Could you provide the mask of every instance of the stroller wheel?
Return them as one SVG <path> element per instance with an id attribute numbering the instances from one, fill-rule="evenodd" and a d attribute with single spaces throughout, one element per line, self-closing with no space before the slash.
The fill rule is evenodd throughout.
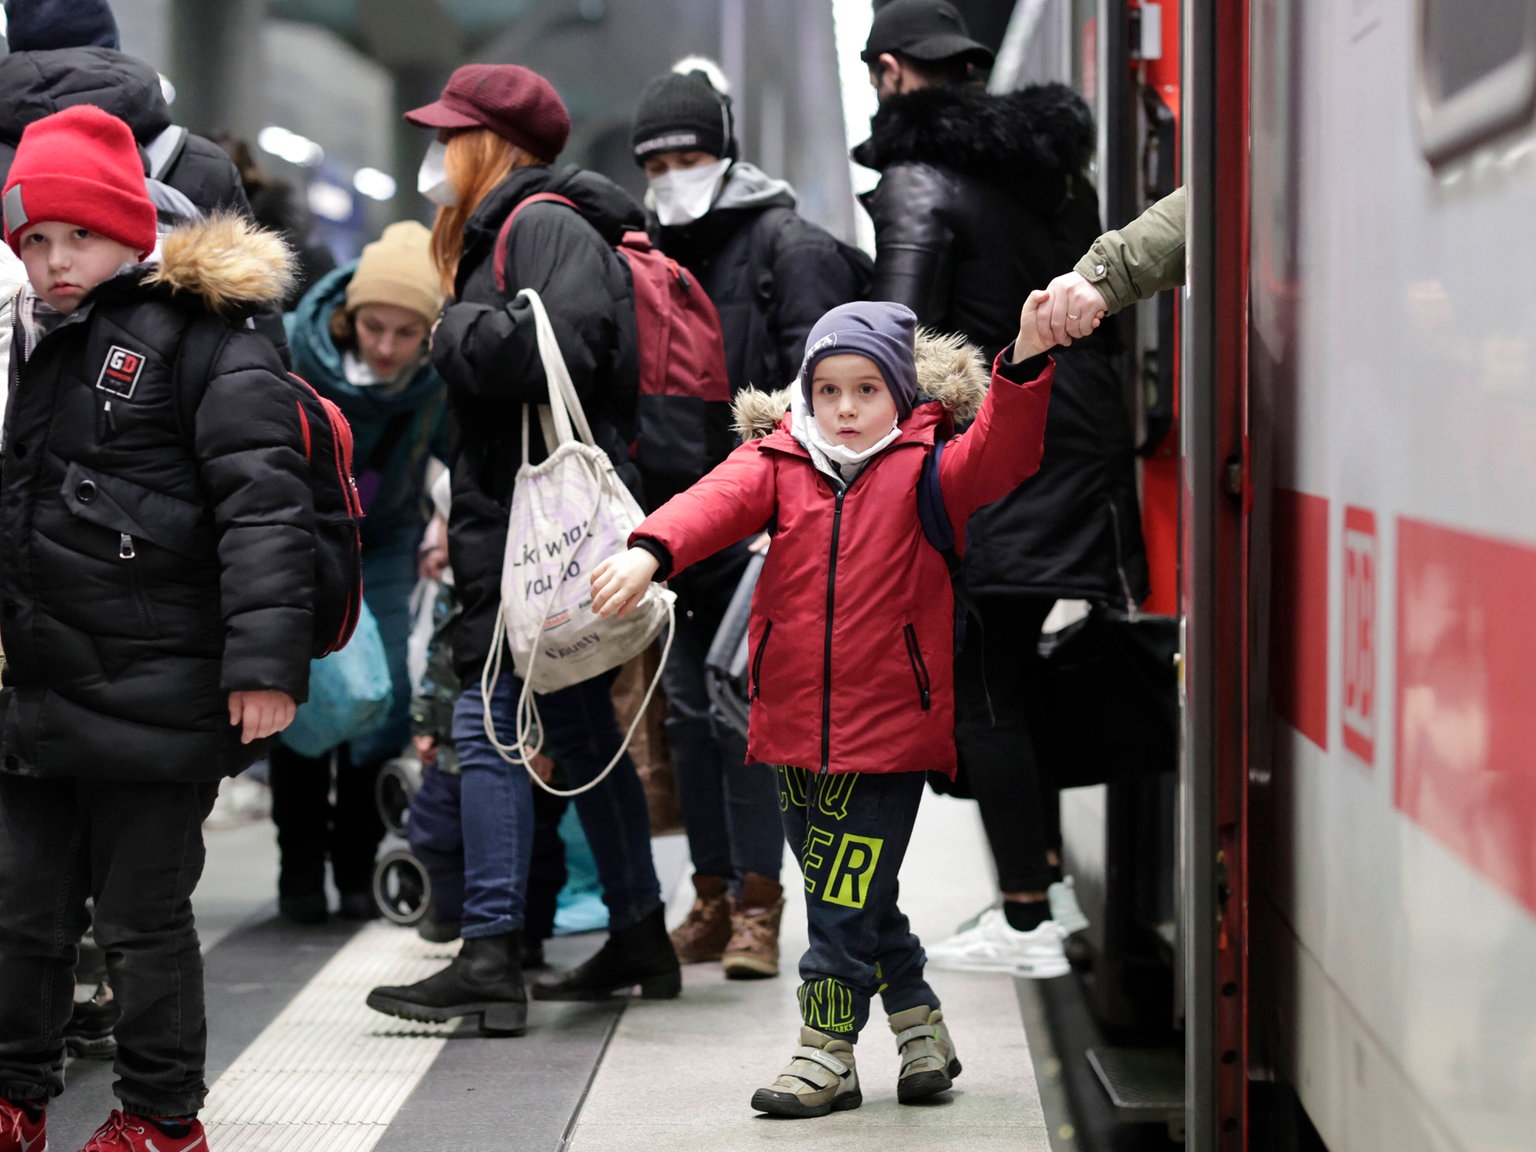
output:
<path id="1" fill-rule="evenodd" d="M 431 880 L 422 864 L 409 849 L 395 849 L 382 856 L 376 864 L 373 883 L 374 897 L 384 916 L 395 923 L 408 926 L 416 923 L 424 917 L 428 908 L 431 891 Z"/>
<path id="2" fill-rule="evenodd" d="M 382 819 L 388 831 L 393 835 L 401 836 L 405 835 L 406 818 L 411 802 L 421 785 L 421 770 L 418 762 L 405 758 L 398 758 L 387 763 L 378 775 L 376 785 L 376 801 Z"/>

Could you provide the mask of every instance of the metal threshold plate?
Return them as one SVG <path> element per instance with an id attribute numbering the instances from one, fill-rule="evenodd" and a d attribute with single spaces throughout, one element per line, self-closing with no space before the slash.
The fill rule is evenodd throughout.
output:
<path id="1" fill-rule="evenodd" d="M 1155 1122 L 1176 1118 L 1183 1114 L 1185 1101 L 1185 1079 L 1183 1054 L 1171 1049 L 1094 1048 L 1087 1051 L 1087 1058 L 1113 1104 L 1125 1120 Z"/>

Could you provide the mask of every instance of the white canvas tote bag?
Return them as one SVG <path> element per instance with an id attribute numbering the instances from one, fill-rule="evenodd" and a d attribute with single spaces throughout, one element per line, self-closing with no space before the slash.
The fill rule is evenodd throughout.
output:
<path id="1" fill-rule="evenodd" d="M 529 405 L 523 406 L 522 463 L 515 477 L 501 579 L 501 604 L 481 684 L 487 736 L 505 757 L 528 766 L 543 744 L 534 695 L 572 686 L 619 666 L 643 651 L 667 628 L 669 650 L 675 593 L 653 582 L 637 605 L 623 617 L 600 618 L 592 609 L 591 571 L 601 560 L 627 550 L 629 535 L 644 519 L 640 506 L 618 476 L 610 458 L 595 442 L 542 301 L 532 289 L 519 292 L 531 306 L 551 404 L 538 407 L 549 455 L 537 464 L 529 462 Z M 502 744 L 493 728 L 490 704 L 506 648 L 522 681 L 514 741 Z M 600 775 L 583 788 L 557 793 L 528 769 L 535 782 L 558 795 L 576 795 L 602 780 L 628 747 L 633 723 L 618 753 Z M 642 717 L 661 675 L 659 670 L 635 719 Z"/>

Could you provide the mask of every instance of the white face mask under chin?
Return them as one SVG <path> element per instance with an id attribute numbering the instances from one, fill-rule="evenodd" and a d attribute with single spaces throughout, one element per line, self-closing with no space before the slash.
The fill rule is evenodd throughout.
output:
<path id="1" fill-rule="evenodd" d="M 722 159 L 713 164 L 686 169 L 674 169 L 649 180 L 649 186 L 654 198 L 658 218 L 661 225 L 667 227 L 684 225 L 702 218 L 710 209 L 723 177 L 731 164 L 730 159 Z"/>
<path id="2" fill-rule="evenodd" d="M 436 139 L 429 147 L 418 171 L 418 190 L 421 195 L 440 207 L 454 207 L 458 200 L 457 191 L 449 180 L 445 171 L 446 144 Z"/>

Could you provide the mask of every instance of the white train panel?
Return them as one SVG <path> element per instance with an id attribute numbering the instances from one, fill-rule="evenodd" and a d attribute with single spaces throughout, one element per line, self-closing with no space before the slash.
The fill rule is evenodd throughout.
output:
<path id="1" fill-rule="evenodd" d="M 1281 365 L 1273 391 L 1274 691 L 1276 710 L 1272 786 L 1255 803 L 1270 814 L 1253 828 L 1256 913 L 1278 917 L 1256 940 L 1290 942 L 1295 999 L 1285 1068 L 1333 1150 L 1530 1149 L 1536 1145 L 1536 709 L 1529 701 L 1536 648 L 1536 292 L 1532 208 L 1536 203 L 1536 135 L 1516 135 L 1437 175 L 1422 158 L 1414 115 L 1414 5 L 1305 3 L 1298 18 L 1290 4 L 1254 3 L 1254 355 Z M 1289 229 L 1297 234 L 1294 275 L 1288 269 Z"/>

